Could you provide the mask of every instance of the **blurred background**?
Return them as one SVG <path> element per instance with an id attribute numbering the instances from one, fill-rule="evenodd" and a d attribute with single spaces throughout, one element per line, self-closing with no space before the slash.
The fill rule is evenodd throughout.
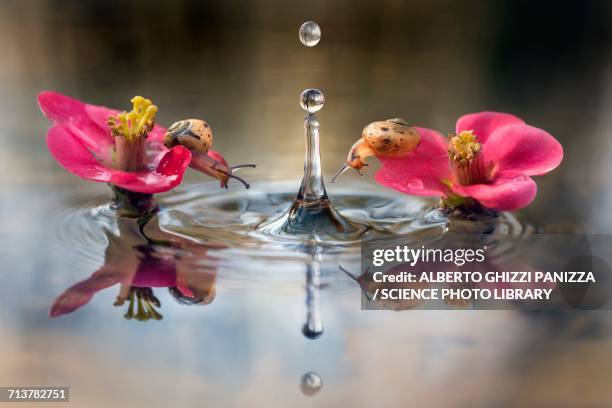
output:
<path id="1" fill-rule="evenodd" d="M 610 2 L 604 1 L 435 1 L 314 1 L 284 2 L 271 0 L 243 1 L 57 1 L 5 0 L 0 5 L 0 49 L 4 60 L 0 66 L 1 118 L 3 145 L 1 160 L 6 169 L 3 183 L 50 174 L 75 182 L 74 178 L 58 169 L 42 143 L 46 121 L 38 112 L 34 97 L 42 89 L 56 90 L 92 103 L 126 109 L 133 94 L 143 94 L 160 106 L 159 122 L 166 125 L 185 117 L 205 118 L 215 131 L 215 146 L 234 163 L 255 161 L 267 172 L 300 174 L 303 153 L 302 116 L 296 97 L 305 88 L 318 87 L 326 94 L 327 104 L 321 112 L 323 163 L 328 174 L 337 168 L 367 122 L 398 116 L 418 125 L 439 129 L 444 134 L 454 129 L 454 122 L 461 114 L 482 110 L 508 111 L 549 132 L 561 141 L 567 154 L 561 168 L 537 182 L 541 192 L 529 211 L 546 223 L 563 221 L 576 227 L 608 231 L 612 221 L 608 215 L 612 202 L 606 176 L 611 171 L 610 114 L 611 103 L 610 53 L 612 37 Z M 321 25 L 324 37 L 318 46 L 306 49 L 297 39 L 297 27 L 310 18 Z"/>
<path id="2" fill-rule="evenodd" d="M 44 222 L 86 196 L 106 192 L 106 186 L 84 182 L 60 168 L 47 151 L 44 140 L 48 123 L 37 108 L 36 95 L 42 90 L 55 90 L 94 104 L 125 109 L 136 93 L 151 98 L 159 107 L 158 121 L 165 125 L 190 116 L 207 120 L 214 130 L 216 148 L 233 163 L 258 162 L 259 172 L 299 180 L 304 152 L 303 113 L 298 104 L 298 94 L 307 87 L 324 91 L 327 105 L 319 113 L 324 170 L 328 178 L 341 165 L 349 148 L 369 122 L 395 117 L 448 133 L 461 114 L 482 110 L 508 111 L 553 134 L 564 146 L 566 156 L 560 168 L 537 180 L 539 192 L 535 202 L 522 213 L 553 231 L 611 232 L 612 226 L 612 114 L 612 4 L 608 1 L 449 0 L 425 1 L 360 0 L 144 1 L 3 0 L 0 4 L 0 197 L 0 256 L 2 260 L 0 385 L 56 384 L 72 386 L 73 407 L 139 404 L 214 405 L 219 402 L 280 404 L 296 397 L 295 405 L 334 405 L 343 400 L 359 407 L 380 403 L 470 406 L 610 406 L 610 325 L 605 314 L 526 316 L 508 312 L 411 312 L 399 314 L 360 313 L 356 302 L 323 304 L 331 331 L 320 343 L 308 343 L 298 333 L 302 296 L 286 292 L 265 304 L 253 293 L 227 295 L 205 310 L 182 312 L 171 321 L 144 329 L 125 322 L 110 307 L 112 293 L 103 298 L 104 303 L 59 320 L 48 321 L 46 311 L 53 298 L 72 280 L 91 274 L 50 249 Z M 317 365 L 326 385 L 313 400 L 299 392 L 299 375 Z M 306 20 L 318 21 L 324 35 L 318 46 L 306 49 L 298 40 L 297 28 Z M 188 182 L 202 177 L 189 171 Z M 69 268 L 71 279 L 61 276 Z"/>

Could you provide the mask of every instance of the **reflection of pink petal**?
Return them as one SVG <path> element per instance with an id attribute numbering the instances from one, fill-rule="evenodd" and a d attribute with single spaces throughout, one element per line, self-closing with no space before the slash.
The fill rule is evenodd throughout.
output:
<path id="1" fill-rule="evenodd" d="M 508 171 L 519 172 L 526 175 L 539 175 L 549 172 L 559 165 L 563 157 L 563 149 L 560 143 L 552 136 L 544 130 L 523 124 L 503 127 L 493 132 L 482 148 L 483 161 L 494 164 L 494 171 Z"/>
<path id="2" fill-rule="evenodd" d="M 144 254 L 140 261 L 136 272 L 131 281 L 131 285 L 137 287 L 169 287 L 176 286 L 177 279 L 175 263 L 174 259 L 167 259 L 157 255 L 152 256 L 148 254 Z"/>
<path id="3" fill-rule="evenodd" d="M 170 190 L 182 181 L 183 174 L 191 159 L 191 153 L 182 146 L 177 146 L 169 150 L 160 153 L 161 157 L 157 159 L 158 163 L 155 170 L 139 172 L 127 172 L 109 168 L 98 162 L 91 152 L 91 139 L 85 139 L 82 134 L 70 126 L 62 125 L 57 125 L 48 131 L 47 144 L 50 151 L 57 161 L 66 169 L 76 175 L 85 179 L 100 182 L 108 182 L 131 191 L 145 193 L 158 193 Z"/>
<path id="4" fill-rule="evenodd" d="M 532 202 L 537 192 L 537 187 L 534 181 L 530 177 L 514 173 L 500 173 L 492 183 L 488 184 L 476 184 L 464 186 L 456 185 L 453 186 L 453 191 L 462 196 L 471 197 L 477 200 L 484 206 L 491 209 L 503 211 L 515 210 L 526 206 Z"/>
<path id="5" fill-rule="evenodd" d="M 458 135 L 461 131 L 472 130 L 480 143 L 486 142 L 491 134 L 496 130 L 505 126 L 516 124 L 524 124 L 523 120 L 515 116 L 506 113 L 492 112 L 485 111 L 476 113 L 467 114 L 459 118 L 456 124 L 456 132 Z"/>
<path id="6" fill-rule="evenodd" d="M 382 164 L 382 168 L 375 175 L 376 181 L 383 185 L 407 194 L 426 196 L 444 195 L 448 188 L 442 181 L 452 179 L 452 175 L 447 154 L 447 141 L 439 132 L 423 128 L 417 128 L 421 137 L 421 142 L 415 150 L 403 157 L 378 157 Z"/>
<path id="7" fill-rule="evenodd" d="M 58 317 L 75 311 L 88 303 L 98 291 L 114 285 L 120 281 L 121 273 L 104 266 L 97 271 L 88 279 L 78 283 L 69 288 L 56 299 L 49 312 L 50 317 Z"/>

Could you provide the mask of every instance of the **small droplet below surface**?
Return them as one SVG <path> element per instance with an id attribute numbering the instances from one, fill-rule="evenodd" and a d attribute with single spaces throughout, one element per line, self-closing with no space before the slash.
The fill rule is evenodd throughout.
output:
<path id="1" fill-rule="evenodd" d="M 323 334 L 323 330 L 322 326 L 309 325 L 307 323 L 303 325 L 302 330 L 303 335 L 307 338 L 311 340 L 314 340 L 319 338 Z"/>
<path id="2" fill-rule="evenodd" d="M 324 94 L 320 90 L 316 89 L 305 89 L 300 95 L 300 104 L 302 108 L 310 113 L 313 113 L 318 111 L 324 106 L 325 100 Z"/>
<path id="3" fill-rule="evenodd" d="M 303 394 L 307 396 L 312 396 L 319 392 L 323 385 L 322 378 L 316 373 L 311 371 L 306 373 L 302 376 L 301 381 L 300 388 Z"/>
<path id="4" fill-rule="evenodd" d="M 300 26 L 299 33 L 299 38 L 302 44 L 308 47 L 312 47 L 318 44 L 321 38 L 321 30 L 318 24 L 312 21 L 307 21 Z"/>

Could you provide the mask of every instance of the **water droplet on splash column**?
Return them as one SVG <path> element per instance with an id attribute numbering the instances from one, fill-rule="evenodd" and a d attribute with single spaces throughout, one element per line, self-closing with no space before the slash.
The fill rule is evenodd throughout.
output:
<path id="1" fill-rule="evenodd" d="M 300 26 L 299 31 L 299 38 L 302 44 L 308 47 L 312 47 L 318 44 L 321 38 L 321 30 L 318 24 L 312 21 L 307 21 Z"/>
<path id="2" fill-rule="evenodd" d="M 316 89 L 305 89 L 300 95 L 300 105 L 302 108 L 310 113 L 318 112 L 325 104 L 325 99 L 324 95 L 320 90 Z"/>

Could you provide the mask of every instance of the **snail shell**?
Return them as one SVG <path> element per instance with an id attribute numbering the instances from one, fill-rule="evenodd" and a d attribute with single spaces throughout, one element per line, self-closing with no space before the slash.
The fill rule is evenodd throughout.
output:
<path id="1" fill-rule="evenodd" d="M 397 157 L 405 155 L 416 148 L 420 141 L 421 137 L 416 128 L 410 125 L 402 119 L 389 119 L 389 120 L 374 122 L 369 124 L 363 129 L 362 136 L 352 147 L 347 157 L 346 166 L 359 170 L 368 164 L 364 160 L 369 156 L 390 157 Z M 344 166 L 334 178 L 335 179 L 346 170 Z"/>
<path id="2" fill-rule="evenodd" d="M 406 122 L 400 119 L 390 119 L 388 120 L 375 122 L 371 123 L 364 128 L 362 134 L 362 138 L 370 149 L 378 156 L 385 156 L 387 157 L 400 156 L 415 149 L 420 141 L 420 136 L 417 130 Z"/>
<path id="3" fill-rule="evenodd" d="M 213 142 L 212 131 L 208 123 L 205 121 L 197 119 L 185 119 L 177 122 L 170 126 L 164 138 L 164 145 L 169 148 L 171 148 L 177 145 L 182 145 L 190 150 L 194 150 L 206 154 L 211 147 Z"/>

